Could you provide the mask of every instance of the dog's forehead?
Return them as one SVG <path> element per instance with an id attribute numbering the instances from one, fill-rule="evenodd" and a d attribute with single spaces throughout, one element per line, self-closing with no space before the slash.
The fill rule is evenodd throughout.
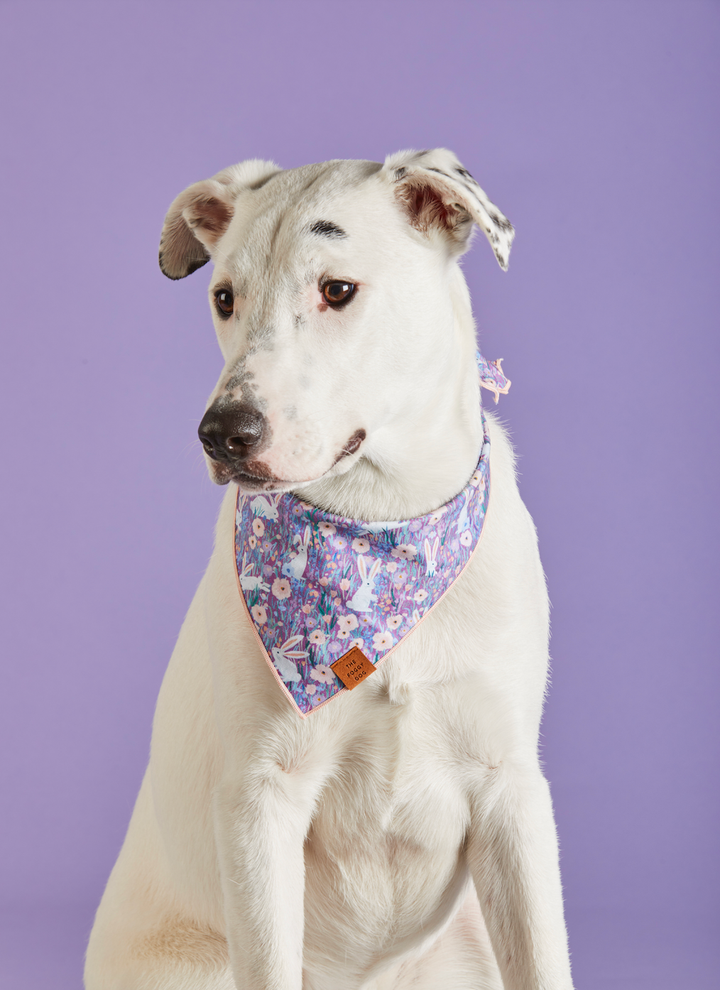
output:
<path id="1" fill-rule="evenodd" d="M 299 210 L 308 209 L 325 201 L 350 193 L 382 168 L 381 163 L 356 160 L 334 160 L 286 170 L 277 173 L 257 190 L 259 203 L 272 204 L 285 210 Z"/>
<path id="2" fill-rule="evenodd" d="M 298 249 L 305 242 L 310 250 L 313 243 L 336 241 L 348 237 L 348 232 L 338 223 L 338 214 L 362 217 L 363 185 L 383 167 L 379 163 L 367 161 L 337 160 L 278 172 L 256 188 L 247 190 L 238 197 L 234 218 L 223 245 L 224 252 L 232 254 L 245 265 L 250 262 L 256 265 L 276 254 L 282 243 L 286 246 L 291 242 Z"/>

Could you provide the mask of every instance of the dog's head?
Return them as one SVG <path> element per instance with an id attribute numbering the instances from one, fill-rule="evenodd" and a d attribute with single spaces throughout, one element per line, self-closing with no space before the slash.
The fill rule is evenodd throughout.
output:
<path id="1" fill-rule="evenodd" d="M 252 160 L 229 168 L 181 192 L 169 209 L 161 237 L 160 266 L 168 278 L 182 279 L 212 259 L 214 271 L 210 287 L 210 305 L 225 365 L 199 429 L 214 482 L 236 481 L 244 490 L 288 490 L 324 477 L 346 473 L 361 456 L 382 460 L 387 437 L 428 415 L 428 403 L 439 372 L 458 358 L 447 342 L 457 332 L 458 257 L 467 249 L 475 224 L 484 231 L 502 268 L 506 268 L 514 229 L 452 153 L 442 150 L 396 153 L 383 164 L 361 161 L 333 161 L 285 171 L 270 162 Z M 474 352 L 474 337 L 464 342 L 464 351 Z"/>

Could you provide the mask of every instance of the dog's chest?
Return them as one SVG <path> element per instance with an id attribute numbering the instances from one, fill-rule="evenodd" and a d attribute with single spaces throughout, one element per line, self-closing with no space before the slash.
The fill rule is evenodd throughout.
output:
<path id="1" fill-rule="evenodd" d="M 370 940 L 411 935 L 435 910 L 451 910 L 460 877 L 464 876 L 463 848 L 469 813 L 466 760 L 459 757 L 437 712 L 430 711 L 431 699 L 417 696 L 422 693 L 396 683 L 385 696 L 379 691 L 375 711 L 356 725 L 336 756 L 335 771 L 321 795 L 306 843 L 307 889 L 310 928 L 315 908 L 323 913 L 316 920 L 319 928 L 362 925 Z"/>

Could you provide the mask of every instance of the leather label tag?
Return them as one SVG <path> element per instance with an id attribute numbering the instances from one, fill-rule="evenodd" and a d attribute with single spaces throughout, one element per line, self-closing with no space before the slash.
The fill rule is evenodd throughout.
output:
<path id="1" fill-rule="evenodd" d="M 330 665 L 332 670 L 343 683 L 347 689 L 351 690 L 369 676 L 376 668 L 365 656 L 359 648 L 355 646 L 336 661 Z"/>

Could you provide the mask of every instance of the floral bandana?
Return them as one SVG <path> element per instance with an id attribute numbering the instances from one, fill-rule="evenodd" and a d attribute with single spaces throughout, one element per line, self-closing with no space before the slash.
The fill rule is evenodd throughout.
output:
<path id="1" fill-rule="evenodd" d="M 489 499 L 489 435 L 483 414 L 483 442 L 477 467 L 464 490 L 449 502 L 428 515 L 401 521 L 365 523 L 329 514 L 288 493 L 274 495 L 238 493 L 234 539 L 237 575 L 241 595 L 272 672 L 302 717 L 364 680 L 436 605 L 468 563 L 480 539 Z M 477 354 L 481 385 L 496 394 L 507 393 L 510 384 L 497 361 L 491 364 Z"/>

